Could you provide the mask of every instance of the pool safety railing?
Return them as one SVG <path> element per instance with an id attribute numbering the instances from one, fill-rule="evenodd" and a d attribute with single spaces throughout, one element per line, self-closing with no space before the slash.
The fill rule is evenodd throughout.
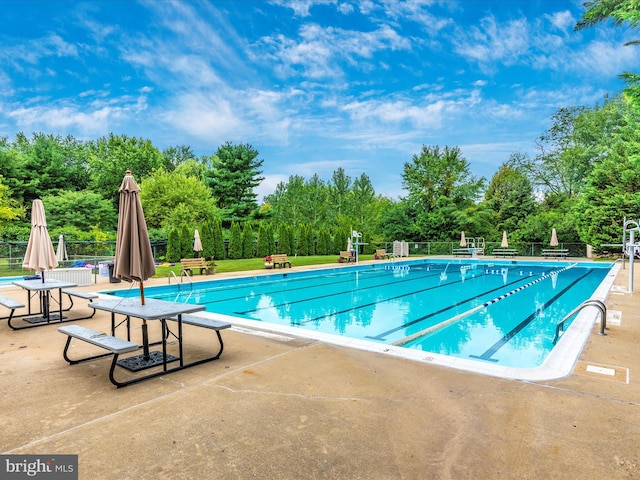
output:
<path id="1" fill-rule="evenodd" d="M 605 331 L 606 327 L 606 305 L 602 301 L 595 299 L 588 299 L 582 303 L 568 314 L 556 325 L 556 329 L 555 336 L 553 342 L 554 346 L 562 334 L 559 333 L 564 331 L 564 325 L 566 321 L 567 321 L 584 308 L 591 306 L 595 307 L 599 309 L 601 313 L 601 326 L 599 334 L 602 335 L 606 335 Z"/>
<path id="2" fill-rule="evenodd" d="M 541 276 L 537 279 L 530 282 L 471 309 L 454 316 L 437 324 L 420 331 L 416 333 L 393 342 L 390 344 L 396 346 L 403 346 L 410 342 L 439 330 L 485 308 L 525 289 L 546 279 L 572 268 L 578 264 L 573 262 L 572 264 Z"/>
<path id="3" fill-rule="evenodd" d="M 190 289 L 192 289 L 192 281 L 189 274 L 184 270 L 182 270 L 180 275 L 180 279 L 178 282 L 178 278 L 176 275 L 173 271 L 170 271 L 168 275 L 168 284 L 171 284 L 171 280 L 172 276 L 176 281 L 176 284 L 178 284 L 178 289 L 180 292 L 180 286 L 183 282 L 183 277 L 186 277 L 189 283 Z"/>

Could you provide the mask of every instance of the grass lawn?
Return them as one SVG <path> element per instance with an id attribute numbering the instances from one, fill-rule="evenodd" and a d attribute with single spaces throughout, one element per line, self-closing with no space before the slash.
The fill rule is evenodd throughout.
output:
<path id="1" fill-rule="evenodd" d="M 216 273 L 222 273 L 259 270 L 265 270 L 263 258 L 253 258 L 251 259 L 221 260 L 216 260 Z M 291 262 L 293 266 L 327 265 L 338 264 L 338 255 L 327 255 L 323 256 L 301 256 L 297 257 L 289 256 L 288 258 Z M 179 262 L 172 266 L 157 266 L 155 278 L 167 277 L 172 270 L 179 278 L 181 271 L 181 267 Z M 364 255 L 359 255 L 359 260 L 370 260 L 374 258 L 373 254 Z M 193 270 L 196 277 L 199 273 L 199 270 Z"/>

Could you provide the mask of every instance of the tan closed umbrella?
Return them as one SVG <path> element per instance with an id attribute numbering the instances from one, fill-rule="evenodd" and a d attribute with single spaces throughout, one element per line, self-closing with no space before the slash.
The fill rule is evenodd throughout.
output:
<path id="1" fill-rule="evenodd" d="M 503 231 L 502 241 L 501 244 L 501 248 L 508 248 L 507 232 L 505 231 Z"/>
<path id="2" fill-rule="evenodd" d="M 44 271 L 54 269 L 58 264 L 52 242 L 47 229 L 46 218 L 43 204 L 40 199 L 35 199 L 32 204 L 31 221 L 32 226 L 23 263 L 23 267 L 36 272 L 42 272 L 42 280 L 44 283 Z"/>
<path id="3" fill-rule="evenodd" d="M 550 242 L 550 246 L 555 247 L 557 247 L 559 244 L 557 236 L 557 233 L 555 228 L 552 229 L 552 234 Z"/>
<path id="4" fill-rule="evenodd" d="M 460 246 L 462 247 L 466 247 L 467 245 L 467 244 L 464 231 L 462 231 L 461 234 Z"/>
<path id="5" fill-rule="evenodd" d="M 198 253 L 202 251 L 204 249 L 203 248 L 198 230 L 196 229 L 194 233 L 194 239 L 193 250 Z"/>
<path id="6" fill-rule="evenodd" d="M 137 281 L 140 286 L 141 305 L 145 305 L 144 294 L 144 282 L 156 273 L 154 260 L 143 210 L 139 196 L 140 189 L 130 171 L 127 170 L 120 188 L 119 209 L 114 276 L 128 282 Z M 143 335 L 144 357 L 149 357 L 146 319 L 143 321 L 142 330 Z"/>
<path id="7" fill-rule="evenodd" d="M 56 251 L 56 258 L 59 262 L 68 260 L 68 258 L 65 239 L 63 234 L 59 235 L 59 239 Z"/>

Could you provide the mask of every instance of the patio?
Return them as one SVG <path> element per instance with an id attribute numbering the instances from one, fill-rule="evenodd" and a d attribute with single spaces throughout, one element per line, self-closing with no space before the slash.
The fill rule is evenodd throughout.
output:
<path id="1" fill-rule="evenodd" d="M 597 324 L 571 377 L 542 383 L 505 380 L 292 337 L 234 328 L 224 331 L 225 350 L 220 360 L 117 390 L 107 379 L 109 358 L 70 367 L 62 357 L 65 340 L 55 325 L 15 332 L 0 324 L 0 388 L 3 408 L 0 450 L 5 454 L 78 454 L 80 479 L 153 478 L 169 479 L 222 478 L 298 479 L 303 478 L 361 479 L 630 478 L 640 477 L 640 384 L 636 376 L 640 368 L 640 293 L 627 294 L 628 269 L 622 269 L 607 302 L 608 309 L 623 312 L 620 325 L 610 322 L 607 336 L 599 336 Z M 98 312 L 95 317 L 78 323 L 102 331 L 109 321 L 107 312 Z M 23 292 L 8 289 L 1 294 L 20 299 Z M 103 283 L 78 289 L 92 291 L 109 288 Z M 144 284 L 165 284 L 167 279 L 155 279 Z M 636 267 L 635 283 L 640 291 L 640 273 Z M 131 326 L 138 339 L 140 325 Z"/>

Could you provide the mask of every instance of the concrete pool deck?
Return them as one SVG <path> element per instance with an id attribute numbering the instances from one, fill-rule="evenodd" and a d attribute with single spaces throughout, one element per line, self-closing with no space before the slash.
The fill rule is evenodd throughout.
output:
<path id="1" fill-rule="evenodd" d="M 0 325 L 0 385 L 3 411 L 0 450 L 4 454 L 78 454 L 80 479 L 249 479 L 363 479 L 640 478 L 640 272 L 635 268 L 635 294 L 627 293 L 629 269 L 620 269 L 607 300 L 610 317 L 606 336 L 599 336 L 596 324 L 571 375 L 551 382 L 508 380 L 287 335 L 276 335 L 242 327 L 224 331 L 225 350 L 220 360 L 117 390 L 108 380 L 109 359 L 70 366 L 61 358 L 65 340 L 54 325 L 19 331 Z M 99 311 L 94 318 L 77 323 L 103 332 L 109 326 L 109 314 Z M 24 291 L 3 288 L 1 294 L 24 302 Z M 190 341 L 205 348 L 209 335 L 190 337 Z M 90 291 L 104 290 L 110 284 L 100 283 L 79 289 Z M 167 279 L 153 279 L 144 285 L 166 284 Z M 133 322 L 134 340 L 139 334 L 139 325 Z"/>

